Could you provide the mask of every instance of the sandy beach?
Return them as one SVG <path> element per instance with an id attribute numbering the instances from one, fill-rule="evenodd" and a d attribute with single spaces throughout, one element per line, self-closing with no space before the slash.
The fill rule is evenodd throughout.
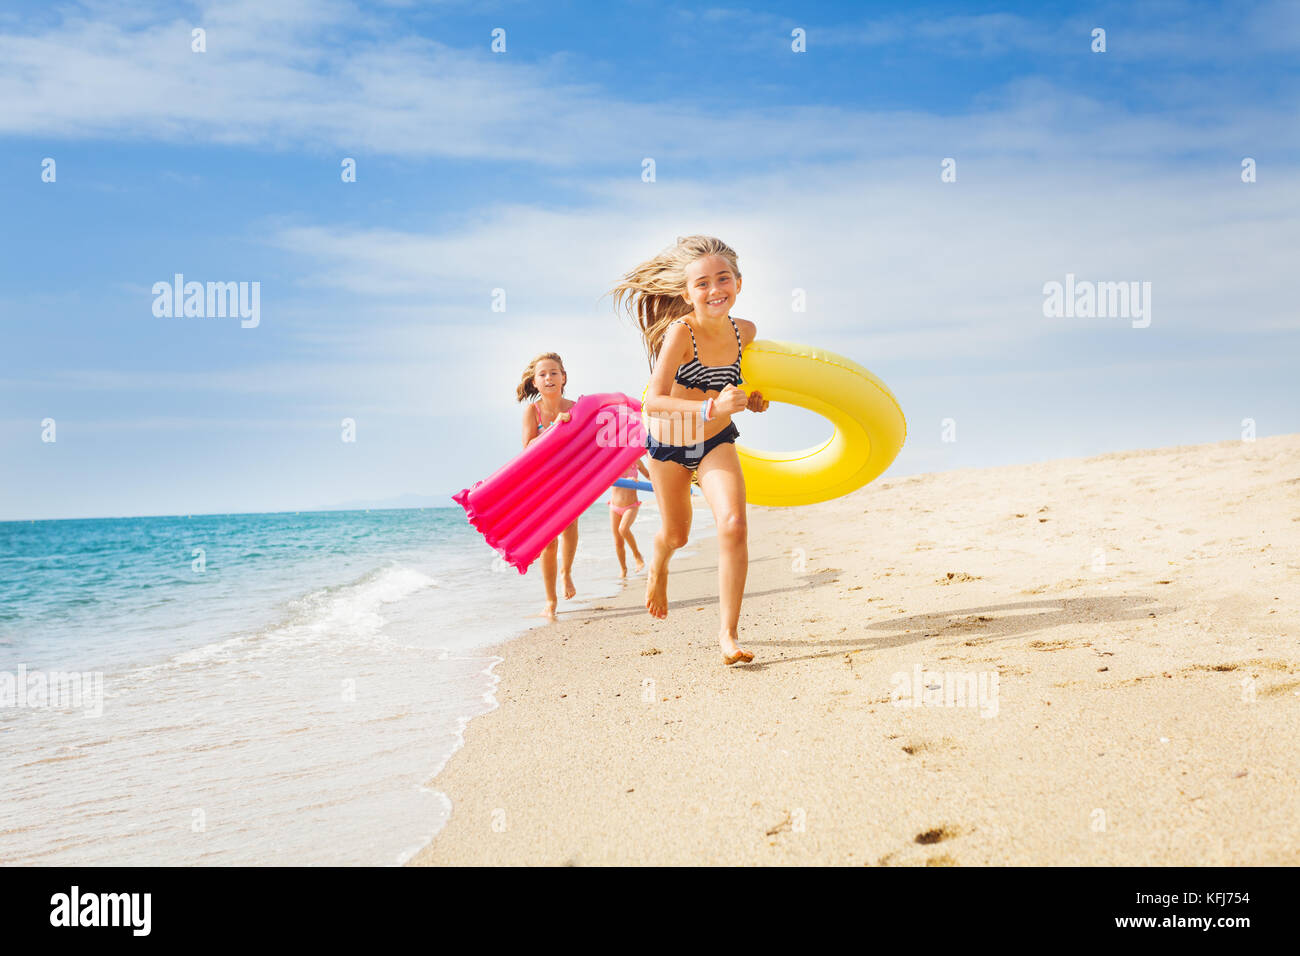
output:
<path id="1" fill-rule="evenodd" d="M 750 564 L 740 641 L 757 655 L 753 665 L 724 668 L 717 649 L 716 542 L 671 567 L 668 619 L 656 622 L 644 611 L 644 576 L 634 576 L 620 596 L 496 648 L 499 708 L 467 725 L 464 744 L 432 783 L 454 804 L 447 827 L 411 862 L 416 865 L 535 864 L 1137 865 L 1300 864 L 1300 473 L 1300 434 L 881 480 L 849 496 L 807 508 L 749 508 Z M 653 524 L 637 528 L 648 556 Z"/>

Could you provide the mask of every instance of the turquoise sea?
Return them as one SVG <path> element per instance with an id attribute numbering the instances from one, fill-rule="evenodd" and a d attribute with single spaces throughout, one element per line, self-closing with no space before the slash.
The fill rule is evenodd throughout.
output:
<path id="1" fill-rule="evenodd" d="M 446 819 L 450 804 L 427 783 L 458 746 L 466 721 L 494 707 L 496 658 L 483 648 L 537 627 L 544 594 L 536 565 L 525 577 L 503 564 L 454 506 L 431 509 L 159 517 L 0 523 L 0 749 L 5 785 L 0 807 L 0 862 L 14 864 L 393 864 L 425 845 Z M 580 518 L 580 543 L 574 573 L 579 599 L 560 603 L 561 614 L 620 591 L 607 509 L 602 499 Z M 634 530 L 647 555 L 659 520 L 649 495 Z"/>

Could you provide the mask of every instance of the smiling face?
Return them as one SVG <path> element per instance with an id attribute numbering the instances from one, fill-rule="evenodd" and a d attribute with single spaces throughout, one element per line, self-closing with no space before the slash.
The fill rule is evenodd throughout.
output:
<path id="1" fill-rule="evenodd" d="M 684 297 L 694 308 L 697 315 L 706 318 L 723 318 L 728 314 L 741 288 L 741 278 L 736 275 L 727 259 L 717 254 L 700 258 L 686 267 L 686 288 Z"/>
<path id="2" fill-rule="evenodd" d="M 543 359 L 536 364 L 534 374 L 533 383 L 542 397 L 559 398 L 567 381 L 567 376 L 562 370 L 560 364 L 552 359 Z"/>

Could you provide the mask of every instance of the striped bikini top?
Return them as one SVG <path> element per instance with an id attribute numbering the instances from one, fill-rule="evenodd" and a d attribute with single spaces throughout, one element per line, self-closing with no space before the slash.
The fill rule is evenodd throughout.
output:
<path id="1" fill-rule="evenodd" d="M 743 382 L 740 370 L 741 360 L 740 356 L 741 348 L 740 333 L 733 320 L 728 316 L 736 335 L 738 352 L 737 359 L 732 364 L 723 366 L 702 366 L 698 359 L 698 347 L 689 324 L 683 319 L 678 321 L 685 323 L 691 334 L 694 354 L 690 361 L 679 366 L 674 379 L 676 383 L 687 388 L 698 389 L 705 391 L 719 391 L 728 384 L 735 386 Z"/>

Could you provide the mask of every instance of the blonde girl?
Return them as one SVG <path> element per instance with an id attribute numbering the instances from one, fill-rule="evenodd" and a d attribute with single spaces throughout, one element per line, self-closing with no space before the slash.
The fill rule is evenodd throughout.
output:
<path id="1" fill-rule="evenodd" d="M 523 413 L 522 438 L 525 449 L 548 428 L 570 419 L 569 410 L 577 403 L 562 396 L 568 380 L 560 355 L 548 351 L 533 359 L 523 373 L 517 389 L 517 400 L 530 402 Z M 576 593 L 571 573 L 578 542 L 578 519 L 576 519 L 545 547 L 541 555 L 542 574 L 547 600 L 546 607 L 539 615 L 555 621 L 557 602 L 557 545 L 562 544 L 560 549 L 565 599 L 572 599 Z"/>
<path id="2" fill-rule="evenodd" d="M 625 547 L 630 548 L 636 564 L 636 573 L 642 572 L 644 565 L 644 560 L 631 529 L 640 505 L 639 497 L 636 488 L 623 488 L 615 486 L 611 488 L 611 498 L 609 503 L 616 556 L 621 569 L 620 578 L 627 578 L 627 569 Z M 650 477 L 645 465 L 639 459 L 630 465 L 620 477 L 635 480 L 639 473 Z"/>
<path id="3" fill-rule="evenodd" d="M 734 444 L 739 433 L 731 417 L 743 410 L 762 412 L 769 406 L 760 393 L 741 390 L 740 353 L 756 337 L 755 323 L 729 315 L 742 287 L 736 252 L 718 238 L 696 235 L 678 239 L 675 245 L 632 269 L 613 290 L 615 309 L 625 302 L 642 335 L 651 373 L 644 401 L 648 422 L 649 471 L 661 515 L 648 574 L 645 605 L 652 617 L 667 617 L 668 561 L 688 540 L 692 516 L 690 485 L 694 474 L 714 516 L 718 536 L 719 644 L 725 664 L 753 661 L 753 655 L 738 644 L 738 623 L 748 564 L 745 486 Z"/>

